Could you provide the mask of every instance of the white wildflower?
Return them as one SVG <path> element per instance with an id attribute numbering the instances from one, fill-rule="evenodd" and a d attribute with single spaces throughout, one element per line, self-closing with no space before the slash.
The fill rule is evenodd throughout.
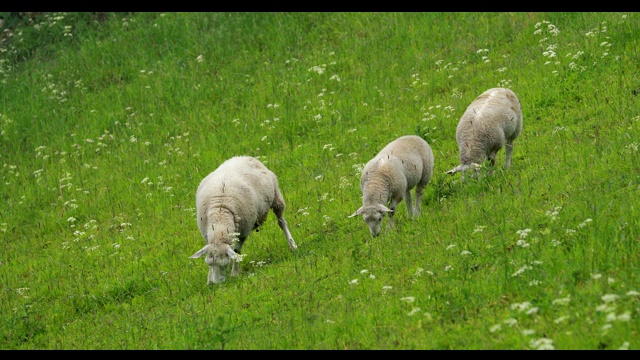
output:
<path id="1" fill-rule="evenodd" d="M 551 304 L 566 305 L 570 302 L 570 296 L 568 296 L 564 298 L 554 299 Z"/>
<path id="2" fill-rule="evenodd" d="M 501 324 L 497 324 L 495 325 L 494 325 L 488 330 L 492 333 L 496 332 L 497 331 L 501 330 L 502 326 Z"/>
<path id="3" fill-rule="evenodd" d="M 476 225 L 474 230 L 473 233 L 479 232 L 483 232 L 486 227 L 487 226 L 480 225 Z"/>
<path id="4" fill-rule="evenodd" d="M 548 338 L 541 338 L 539 339 L 532 339 L 530 342 L 530 346 L 535 349 L 538 350 L 554 350 L 555 348 L 553 345 L 553 340 Z"/>
<path id="5" fill-rule="evenodd" d="M 535 307 L 528 309 L 526 312 L 527 315 L 530 315 L 538 312 L 539 308 L 538 307 Z"/>
<path id="6" fill-rule="evenodd" d="M 614 301 L 618 299 L 619 297 L 619 295 L 613 294 L 606 294 L 601 297 L 601 298 L 605 303 L 609 303 Z"/>
<path id="7" fill-rule="evenodd" d="M 522 303 L 515 303 L 511 305 L 511 309 L 516 309 L 521 312 L 531 307 L 531 303 L 529 302 L 524 302 Z"/>
<path id="8" fill-rule="evenodd" d="M 617 316 L 616 320 L 619 321 L 627 322 L 630 321 L 631 317 L 631 313 L 628 311 L 625 312 Z"/>
<path id="9" fill-rule="evenodd" d="M 562 316 L 554 320 L 554 323 L 558 324 L 562 322 L 563 322 L 569 318 L 568 316 Z"/>

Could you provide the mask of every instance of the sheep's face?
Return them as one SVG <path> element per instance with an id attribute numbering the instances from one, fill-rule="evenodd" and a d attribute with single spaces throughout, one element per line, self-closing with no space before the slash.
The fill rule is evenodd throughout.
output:
<path id="1" fill-rule="evenodd" d="M 207 284 L 217 284 L 225 281 L 225 278 L 222 274 L 222 268 L 228 265 L 231 261 L 235 259 L 237 255 L 233 249 L 227 244 L 208 244 L 200 250 L 190 257 L 193 258 L 198 258 L 205 254 L 205 263 L 210 266 L 207 279 Z"/>
<path id="2" fill-rule="evenodd" d="M 363 214 L 363 218 L 365 222 L 369 228 L 371 235 L 375 237 L 379 235 L 381 229 L 382 221 L 384 217 L 385 212 L 379 210 L 375 208 L 368 208 Z"/>
<path id="3" fill-rule="evenodd" d="M 206 253 L 205 262 L 210 266 L 216 265 L 220 267 L 224 267 L 228 265 L 235 254 L 228 244 L 211 244 L 208 248 Z"/>
<path id="4" fill-rule="evenodd" d="M 377 204 L 373 205 L 364 206 L 360 207 L 356 212 L 349 216 L 350 218 L 358 215 L 362 215 L 363 219 L 369 228 L 371 235 L 375 237 L 379 235 L 380 233 L 382 221 L 386 213 L 390 213 L 394 211 L 381 204 Z"/>

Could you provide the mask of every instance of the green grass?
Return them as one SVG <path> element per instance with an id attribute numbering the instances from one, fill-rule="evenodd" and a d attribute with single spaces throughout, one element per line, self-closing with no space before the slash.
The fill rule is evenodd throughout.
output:
<path id="1" fill-rule="evenodd" d="M 640 14 L 634 13 L 123 13 L 0 13 L 6 19 L 0 43 L 0 281 L 0 349 L 640 349 L 640 161 L 639 64 Z M 273 215 L 245 242 L 241 276 L 219 285 L 206 286 L 207 264 L 190 256 L 204 245 L 195 220 L 195 190 L 203 177 L 234 155 L 255 155 L 277 174 L 287 206 L 285 215 L 299 248 L 291 253 Z M 359 181 L 361 167 L 391 140 L 406 134 L 420 135 L 430 143 L 435 155 L 435 174 L 424 195 L 422 217 L 409 221 L 404 202 L 397 207 L 396 227 L 373 239 L 361 218 L 346 218 L 362 205 Z M 465 180 L 444 173 L 459 163 L 455 127 L 466 106 L 486 88 L 508 86 L 518 95 L 523 107 L 524 131 L 515 143 L 511 169 L 504 171 L 504 149 L 494 170 Z"/>

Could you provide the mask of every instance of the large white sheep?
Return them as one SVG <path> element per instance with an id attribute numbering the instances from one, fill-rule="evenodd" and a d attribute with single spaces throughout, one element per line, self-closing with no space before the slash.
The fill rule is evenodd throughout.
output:
<path id="1" fill-rule="evenodd" d="M 421 214 L 422 196 L 425 188 L 430 181 L 433 174 L 434 164 L 434 159 L 432 150 L 428 143 L 419 136 L 410 135 L 399 138 L 389 143 L 372 159 L 365 166 L 361 176 L 360 183 L 363 205 L 349 217 L 361 215 L 368 226 L 372 236 L 379 236 L 381 224 L 385 214 L 389 215 L 388 227 L 393 227 L 393 217 L 396 207 L 405 198 L 409 218 L 416 217 Z M 415 187 L 415 201 L 412 200 L 411 190 Z"/>
<path id="2" fill-rule="evenodd" d="M 270 208 L 275 213 L 279 226 L 285 234 L 290 249 L 295 250 L 297 246 L 290 232 L 283 214 L 285 210 L 285 203 L 279 187 L 276 175 L 257 159 L 249 156 L 237 156 L 227 160 L 202 180 L 196 192 L 197 225 L 207 244 L 190 258 L 198 258 L 205 254 L 205 262 L 210 266 L 206 284 L 217 284 L 226 280 L 220 271 L 233 260 L 231 276 L 238 276 L 240 272 L 241 248 L 252 230 L 256 230 L 266 219 Z"/>
<path id="3" fill-rule="evenodd" d="M 521 134 L 523 127 L 523 116 L 520 101 L 512 90 L 505 88 L 491 88 L 475 98 L 467 108 L 457 125 L 456 138 L 458 144 L 460 164 L 447 172 L 448 175 L 473 169 L 477 171 L 485 160 L 489 160 L 491 166 L 495 165 L 496 154 L 500 149 L 505 148 L 505 169 L 510 168 L 514 140 Z"/>

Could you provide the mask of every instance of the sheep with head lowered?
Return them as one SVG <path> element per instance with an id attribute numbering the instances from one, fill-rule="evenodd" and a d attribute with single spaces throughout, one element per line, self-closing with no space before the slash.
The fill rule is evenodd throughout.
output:
<path id="1" fill-rule="evenodd" d="M 389 214 L 388 227 L 394 227 L 393 218 L 396 206 L 405 198 L 409 218 L 416 217 L 421 214 L 422 196 L 425 188 L 430 181 L 433 174 L 434 164 L 433 152 L 429 144 L 419 136 L 407 135 L 398 138 L 387 145 L 372 159 L 365 166 L 361 174 L 360 183 L 363 205 L 349 217 L 362 216 L 369 229 L 372 236 L 379 236 L 381 224 L 385 214 Z M 412 198 L 411 191 L 415 187 L 415 202 Z"/>
<path id="2" fill-rule="evenodd" d="M 198 258 L 205 255 L 205 261 L 209 266 L 207 284 L 224 282 L 225 278 L 222 274 L 222 268 L 232 262 L 232 276 L 238 276 L 240 272 L 241 249 L 249 234 L 265 222 L 270 208 L 275 213 L 279 226 L 285 234 L 290 250 L 297 248 L 284 217 L 285 203 L 279 187 L 276 175 L 256 158 L 247 156 L 236 156 L 227 160 L 202 180 L 196 192 L 197 225 L 207 244 L 190 258 Z"/>
<path id="3" fill-rule="evenodd" d="M 470 169 L 477 171 L 485 160 L 489 160 L 491 166 L 495 165 L 496 154 L 500 149 L 505 148 L 505 169 L 510 168 L 514 140 L 521 134 L 523 127 L 523 116 L 520 101 L 512 90 L 505 88 L 491 88 L 475 98 L 467 108 L 457 125 L 456 138 L 458 144 L 460 164 L 447 172 L 445 174 L 453 174 L 457 172 L 464 172 Z"/>

